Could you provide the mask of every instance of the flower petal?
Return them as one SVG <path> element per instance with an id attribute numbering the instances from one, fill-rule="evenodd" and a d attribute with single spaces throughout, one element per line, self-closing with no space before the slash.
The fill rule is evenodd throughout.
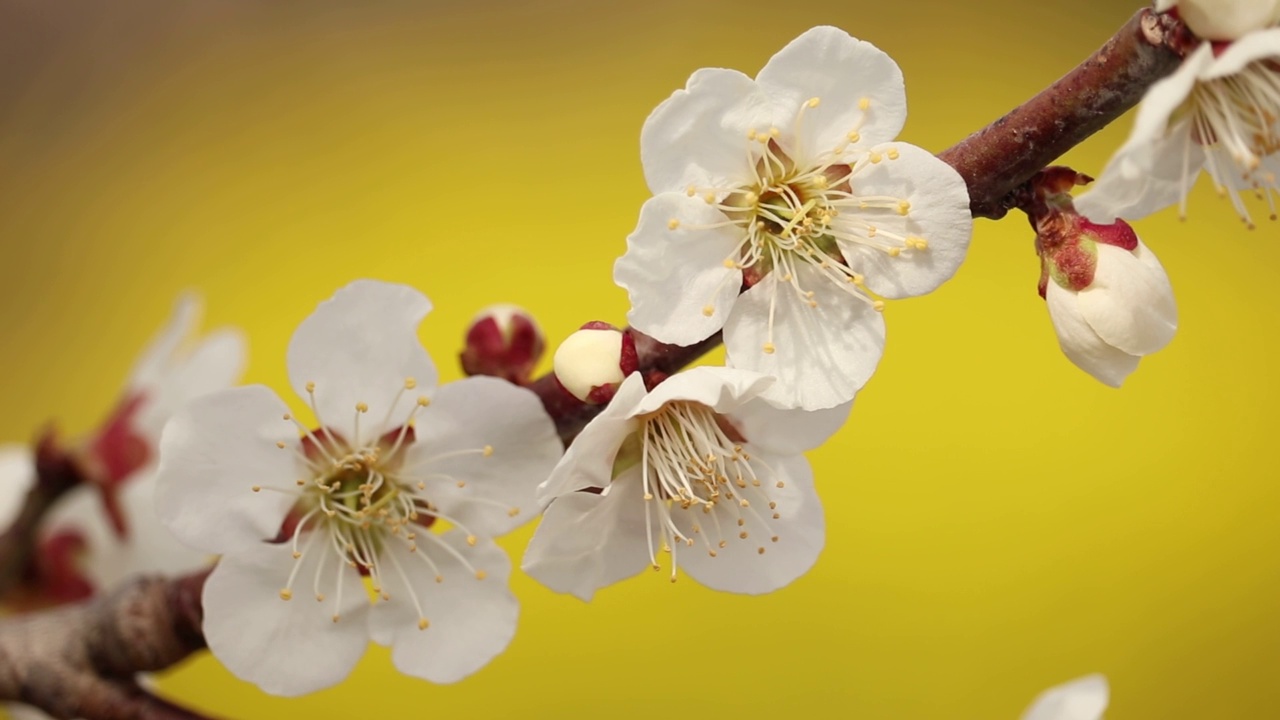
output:
<path id="1" fill-rule="evenodd" d="M 1084 318 L 1078 305 L 1076 294 L 1060 287 L 1054 282 L 1049 282 L 1046 288 L 1046 303 L 1053 326 L 1062 350 L 1071 362 L 1101 382 L 1112 387 L 1120 387 L 1126 377 L 1137 368 L 1140 358 L 1118 349 L 1103 341 Z"/>
<path id="2" fill-rule="evenodd" d="M 1092 674 L 1049 689 L 1040 694 L 1022 717 L 1022 720 L 1100 720 L 1109 703 L 1109 688 L 1105 677 L 1099 674 Z"/>
<path id="3" fill-rule="evenodd" d="M 537 489 L 537 501 L 543 508 L 556 497 L 588 488 L 607 488 L 612 480 L 615 458 L 626 438 L 638 429 L 638 421 L 632 418 L 647 391 L 640 373 L 632 373 L 621 384 L 612 399 L 602 412 L 589 422 L 572 443 L 547 479 Z"/>
<path id="4" fill-rule="evenodd" d="M 299 471 L 295 454 L 276 445 L 279 441 L 298 446 L 296 426 L 282 419 L 289 409 L 269 388 L 259 385 L 226 390 L 198 398 L 173 417 L 162 433 L 155 505 L 160 519 L 170 531 L 190 547 L 216 554 L 261 547 L 263 541 L 275 537 L 294 497 L 280 492 L 253 492 L 253 485 L 293 491 Z"/>
<path id="5" fill-rule="evenodd" d="M 476 570 L 484 570 L 483 580 L 446 550 L 421 541 L 416 552 L 430 552 L 444 580 L 436 582 L 434 572 L 402 545 L 394 542 L 387 547 L 384 568 L 398 563 L 405 573 L 384 572 L 384 588 L 391 600 L 377 603 L 370 615 L 370 626 L 375 637 L 392 645 L 392 662 L 402 673 L 439 683 L 455 683 L 480 669 L 505 649 L 515 634 L 519 606 L 508 586 L 511 564 L 506 554 L 493 542 L 485 541 L 472 548 L 466 544 L 464 532 L 452 531 L 435 537 L 466 558 Z M 422 610 L 421 616 L 409 596 L 416 595 Z M 420 618 L 429 621 L 425 629 L 418 628 Z"/>
<path id="6" fill-rule="evenodd" d="M 800 159 L 807 160 L 848 141 L 848 133 L 856 130 L 860 136 L 858 144 L 868 145 L 893 140 L 902 129 L 907 113 L 903 75 L 897 64 L 885 53 L 870 43 L 852 37 L 838 28 L 823 25 L 806 31 L 773 56 L 759 73 L 756 80 L 773 102 L 785 109 L 788 118 L 793 118 L 803 105 L 813 98 L 820 99 L 817 107 L 805 107 L 803 117 L 794 125 Z M 868 104 L 866 111 L 860 106 L 864 99 Z"/>
<path id="7" fill-rule="evenodd" d="M 76 488 L 55 506 L 42 526 L 42 535 L 49 535 L 70 528 L 76 529 L 85 539 L 85 554 L 80 566 L 99 592 L 113 590 L 124 580 L 141 573 L 178 574 L 199 569 L 208 563 L 211 554 L 192 549 L 175 539 L 156 516 L 155 499 L 156 477 L 153 472 L 132 475 L 119 491 L 118 501 L 126 523 L 127 536 L 119 538 L 106 517 L 99 492 L 89 487 Z"/>
<path id="8" fill-rule="evenodd" d="M 752 371 L 716 366 L 701 366 L 680 372 L 668 378 L 655 387 L 636 407 L 634 416 L 654 412 L 671 401 L 690 401 L 712 408 L 715 412 L 723 414 L 737 410 L 750 400 L 757 397 L 775 383 L 775 378 Z"/>
<path id="9" fill-rule="evenodd" d="M 817 291 L 817 307 L 811 307 L 790 285 L 782 284 L 772 272 L 740 297 L 724 331 L 728 365 L 778 377 L 778 382 L 764 393 L 763 398 L 778 406 L 814 410 L 847 403 L 872 375 L 883 351 L 885 332 L 883 316 L 867 303 L 843 293 L 809 264 L 798 263 L 795 272 L 799 286 Z M 770 318 L 771 296 L 777 293 L 773 322 Z M 766 343 L 771 343 L 775 352 L 765 352 Z"/>
<path id="10" fill-rule="evenodd" d="M 641 158 L 647 183 L 652 193 L 683 192 L 690 184 L 700 189 L 743 186 L 755 174 L 748 153 L 748 130 L 764 131 L 778 123 L 779 114 L 755 81 L 738 71 L 705 67 L 692 74 L 685 87 L 658 105 L 645 121 L 641 134 Z"/>
<path id="11" fill-rule="evenodd" d="M 664 193 L 651 198 L 642 207 L 638 227 L 627 239 L 628 251 L 615 262 L 614 281 L 627 290 L 632 307 L 628 315 L 629 322 L 641 331 L 667 343 L 688 345 L 708 337 L 721 328 L 741 288 L 742 270 L 724 265 L 745 237 L 742 226 L 707 227 L 728 221 L 722 213 L 698 198 L 691 198 L 682 193 Z"/>
<path id="12" fill-rule="evenodd" d="M 424 495 L 442 511 L 479 536 L 492 537 L 506 533 L 536 516 L 536 487 L 546 479 L 564 452 L 554 424 L 536 395 L 528 390 L 491 377 L 475 377 L 442 386 L 415 424 L 416 439 L 406 455 L 406 477 L 420 476 L 425 486 Z"/>
<path id="13" fill-rule="evenodd" d="M 425 296 L 409 286 L 360 279 L 341 289 L 316 309 L 296 330 L 288 346 L 287 361 L 292 386 L 301 398 L 308 399 L 307 384 L 314 381 L 316 402 L 322 422 L 348 435 L 359 402 L 367 405 L 365 440 L 404 422 L 421 394 L 436 386 L 438 371 L 417 338 L 417 328 L 432 306 Z M 404 391 L 409 378 L 416 382 L 417 391 Z M 385 417 L 389 427 L 379 426 Z"/>
<path id="14" fill-rule="evenodd" d="M 203 595 L 203 630 L 211 652 L 235 675 L 274 695 L 295 696 L 330 687 L 345 679 L 364 652 L 368 643 L 367 619 L 369 600 L 359 575 L 323 545 L 324 551 L 304 554 L 301 560 L 293 560 L 289 545 L 263 545 L 251 552 L 224 556 L 207 580 Z M 296 562 L 304 564 L 297 573 L 309 586 L 318 566 L 323 570 L 320 585 L 327 598 L 321 603 L 303 593 L 286 602 L 279 594 Z"/>
<path id="15" fill-rule="evenodd" d="M 678 563 L 689 575 L 708 587 L 727 592 L 758 594 L 774 591 L 788 584 L 809 570 L 816 561 L 825 543 L 825 522 L 822 507 L 813 485 L 813 477 L 808 463 L 803 456 L 780 457 L 760 453 L 747 447 L 757 462 L 753 463 L 757 468 L 769 467 L 774 471 L 761 476 L 769 499 L 777 503 L 776 512 L 780 518 L 763 520 L 764 515 L 742 513 L 747 522 L 742 529 L 748 533 L 747 538 L 726 537 L 727 545 L 713 557 L 696 546 L 679 550 Z M 677 504 L 672 509 L 672 517 L 685 537 L 696 538 L 691 526 L 699 522 L 702 534 L 710 531 L 698 506 L 682 511 Z M 785 483 L 782 489 L 773 485 L 777 480 Z"/>
<path id="16" fill-rule="evenodd" d="M 772 454 L 783 455 L 795 455 L 817 448 L 838 431 L 848 419 L 854 402 L 849 402 L 830 408 L 812 411 L 793 409 L 779 409 L 761 399 L 753 399 L 730 413 L 728 418 L 750 444 Z"/>
<path id="17" fill-rule="evenodd" d="M 561 495 L 550 504 L 525 553 L 522 566 L 523 571 L 554 591 L 570 594 L 589 602 L 597 590 L 637 574 L 650 563 L 646 535 L 646 520 L 640 471 L 638 467 L 624 473 L 601 493 L 578 492 Z"/>
<path id="18" fill-rule="evenodd" d="M 138 413 L 135 425 L 153 442 L 157 441 L 167 420 L 193 398 L 234 386 L 242 376 L 247 358 L 247 342 L 242 332 L 231 329 L 224 329 L 206 335 L 188 355 L 174 362 L 168 371 L 162 375 L 146 393 L 146 401 Z"/>
<path id="19" fill-rule="evenodd" d="M 199 324 L 202 311 L 202 302 L 200 296 L 193 292 L 185 292 L 177 298 L 169 319 L 143 350 L 135 362 L 126 385 L 130 392 L 145 390 L 164 378 L 183 345 L 194 333 Z"/>
<path id="20" fill-rule="evenodd" d="M 1119 218 L 1138 219 L 1183 199 L 1205 161 L 1202 146 L 1192 140 L 1190 120 L 1185 118 L 1170 128 L 1169 122 L 1175 111 L 1186 101 L 1200 74 L 1213 63 L 1212 50 L 1206 42 L 1187 57 L 1174 73 L 1152 85 L 1140 105 L 1131 135 L 1107 164 L 1098 180 L 1073 201 L 1077 212 L 1096 223 L 1109 224 Z"/>
<path id="21" fill-rule="evenodd" d="M 27 446 L 18 444 L 0 446 L 0 528 L 8 528 L 21 510 L 29 490 L 36 482 L 36 470 L 33 454 Z"/>
<path id="22" fill-rule="evenodd" d="M 1228 41 L 1238 39 L 1242 42 L 1257 34 L 1268 25 L 1275 22 L 1276 13 L 1280 11 L 1280 3 L 1275 0 L 1181 0 L 1177 3 L 1180 17 L 1198 37 L 1211 40 Z"/>
<path id="23" fill-rule="evenodd" d="M 1168 277 L 1150 249 L 1140 242 L 1133 252 L 1109 245 L 1097 244 L 1098 260 L 1093 283 L 1077 295 L 1078 307 L 1085 320 L 1104 342 L 1131 355 L 1146 355 L 1165 347 L 1172 339 L 1177 328 L 1177 309 Z"/>
<path id="24" fill-rule="evenodd" d="M 1238 73 L 1251 63 L 1267 58 L 1275 58 L 1280 56 L 1280 27 L 1251 33 L 1226 47 L 1223 52 L 1200 72 L 1199 79 L 1206 80 L 1224 77 Z M 1274 0 L 1237 0 L 1237 2 L 1256 3 L 1261 6 L 1269 3 Z"/>
<path id="25" fill-rule="evenodd" d="M 935 289 L 954 274 L 966 256 L 973 224 L 968 193 L 964 181 L 954 169 L 927 151 L 907 143 L 888 143 L 872 148 L 873 157 L 881 157 L 879 162 L 866 161 L 856 166 L 850 182 L 854 193 L 860 196 L 887 196 L 908 202 L 906 215 L 892 207 L 849 210 L 843 219 L 837 217 L 836 228 L 846 225 L 861 235 L 862 222 L 874 226 L 879 234 L 867 241 L 877 246 L 841 239 L 837 243 L 849 266 L 864 275 L 867 288 L 882 297 L 899 298 L 925 294 Z M 901 238 L 923 238 L 928 244 L 927 249 L 906 248 L 902 240 L 890 240 L 894 236 Z M 902 252 L 896 257 L 877 247 L 881 245 L 899 248 Z"/>

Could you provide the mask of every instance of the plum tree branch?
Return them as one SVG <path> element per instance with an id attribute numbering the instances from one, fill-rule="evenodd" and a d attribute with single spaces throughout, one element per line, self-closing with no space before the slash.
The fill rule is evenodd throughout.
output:
<path id="1" fill-rule="evenodd" d="M 201 629 L 200 597 L 207 571 L 177 578 L 139 578 L 98 600 L 0 621 L 0 700 L 30 703 L 59 718 L 86 718 L 90 720 L 193 720 L 201 717 L 151 695 L 134 682 L 135 673 L 165 669 L 205 645 Z M 1187 43 L 1187 32 L 1175 18 L 1142 10 L 1128 22 L 1092 56 L 1033 98 L 939 155 L 962 175 L 969 189 L 973 216 L 998 219 L 1015 205 L 1017 189 L 1067 151 L 1132 108 L 1151 85 L 1173 71 Z M 40 519 L 65 490 L 60 485 L 45 492 L 32 492 L 16 523 L 0 539 L 0 587 L 11 586 L 32 551 Z M 548 374 L 528 386 L 540 397 L 567 444 L 602 408 L 578 402 Z M 667 345 L 634 331 L 641 371 L 668 374 L 688 365 L 721 343 L 719 333 L 691 346 Z"/>

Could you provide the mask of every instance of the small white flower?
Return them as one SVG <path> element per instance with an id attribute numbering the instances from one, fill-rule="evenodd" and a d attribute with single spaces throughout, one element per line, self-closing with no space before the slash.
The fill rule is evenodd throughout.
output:
<path id="1" fill-rule="evenodd" d="M 239 388 L 204 397 L 174 417 L 163 433 L 157 504 L 162 519 L 179 538 L 196 548 L 223 556 L 204 588 L 204 631 L 211 650 L 234 674 L 274 694 L 297 695 L 341 682 L 372 640 L 393 646 L 392 661 L 402 672 L 438 682 L 453 682 L 477 670 L 505 648 L 514 633 L 518 606 L 507 586 L 510 561 L 491 539 L 532 518 L 535 486 L 555 464 L 563 450 L 553 425 L 534 393 L 493 377 L 475 377 L 435 389 L 437 370 L 416 337 L 417 326 L 431 308 L 426 298 L 410 287 L 360 280 L 337 292 L 300 325 L 290 342 L 287 360 L 292 387 L 316 417 L 315 430 L 301 423 L 275 393 L 261 385 Z M 371 607 L 362 577 L 366 573 L 382 601 Z"/>
<path id="2" fill-rule="evenodd" d="M 729 364 L 778 377 L 765 396 L 782 407 L 827 408 L 849 401 L 874 372 L 884 345 L 883 300 L 928 293 L 952 276 L 965 256 L 972 226 L 966 187 L 958 173 L 923 149 L 893 141 L 907 116 L 902 73 L 886 53 L 833 27 L 808 30 L 772 58 L 754 79 L 728 69 L 703 69 L 653 111 L 642 130 L 641 151 L 646 180 L 655 196 L 645 203 L 625 254 L 615 263 L 614 280 L 628 291 L 632 306 L 628 319 L 637 329 L 663 342 L 689 345 L 723 329 Z"/>
<path id="3" fill-rule="evenodd" d="M 1280 0 L 1156 0 L 1155 8 L 1162 13 L 1176 7 L 1181 18 L 1198 37 L 1211 40 L 1226 41 L 1238 39 L 1251 32 L 1262 29 L 1280 22 Z"/>
<path id="4" fill-rule="evenodd" d="M 1185 218 L 1187 195 L 1202 168 L 1210 174 L 1219 193 L 1229 198 L 1242 220 L 1251 228 L 1255 224 L 1240 195 L 1253 192 L 1266 201 L 1271 219 L 1276 218 L 1275 197 L 1280 190 L 1280 67 L 1280 28 L 1250 33 L 1227 46 L 1218 56 L 1213 43 L 1204 43 L 1189 55 L 1174 74 L 1154 84 L 1143 99 L 1130 137 L 1109 162 L 1097 182 L 1075 200 L 1076 210 L 1095 222 L 1110 223 L 1117 218 L 1136 219 L 1176 203 Z"/>
<path id="5" fill-rule="evenodd" d="M 1101 242 L 1081 241 L 1078 255 L 1093 255 L 1094 271 L 1091 279 L 1075 277 L 1054 270 L 1049 258 L 1049 277 L 1045 285 L 1046 304 L 1062 350 L 1073 363 L 1103 383 L 1116 388 L 1136 369 L 1142 356 L 1158 351 L 1171 342 L 1177 327 L 1177 310 L 1168 276 L 1154 254 L 1134 236 L 1135 247 L 1131 250 Z M 1075 266 L 1082 264 L 1073 260 L 1069 264 Z"/>
<path id="6" fill-rule="evenodd" d="M 194 293 L 181 295 L 167 324 L 142 351 L 131 372 L 116 407 L 100 427 L 69 450 L 94 484 L 75 487 L 53 508 L 39 531 L 44 545 L 38 552 L 71 550 L 69 545 L 48 542 L 55 537 L 74 537 L 78 558 L 64 557 L 44 558 L 48 570 L 71 576 L 39 579 L 60 583 L 60 589 L 42 600 L 56 602 L 80 599 L 82 591 L 108 591 L 125 578 L 142 572 L 173 573 L 196 569 L 207 562 L 207 555 L 176 544 L 155 515 L 153 498 L 158 443 L 164 422 L 180 407 L 194 398 L 233 386 L 242 374 L 246 355 L 245 341 L 240 331 L 224 328 L 200 336 L 201 301 Z M 10 446 L 0 450 L 0 528 L 11 522 L 35 481 L 34 457 L 27 447 Z M 73 589 L 67 581 L 74 579 L 76 595 L 60 594 Z M 47 587 L 37 587 L 38 594 L 51 590 Z"/>
<path id="7" fill-rule="evenodd" d="M 775 409 L 761 398 L 774 380 L 749 371 L 701 366 L 673 376 L 648 393 L 638 372 L 628 376 L 607 408 L 584 429 L 539 491 L 540 502 L 550 503 L 526 553 L 522 569 L 548 587 L 589 600 L 598 589 L 638 573 L 647 565 L 657 569 L 660 552 L 670 552 L 672 581 L 678 565 L 703 584 L 718 590 L 755 594 L 769 592 L 787 584 L 811 568 L 825 542 L 824 518 L 809 465 L 801 453 L 824 442 L 846 419 L 850 405 L 814 412 Z"/>
<path id="8" fill-rule="evenodd" d="M 1030 708 L 1024 713 L 1021 720 L 1102 720 L 1103 714 L 1109 703 L 1109 688 L 1105 677 L 1099 674 L 1092 674 L 1046 690 L 1037 697 Z"/>

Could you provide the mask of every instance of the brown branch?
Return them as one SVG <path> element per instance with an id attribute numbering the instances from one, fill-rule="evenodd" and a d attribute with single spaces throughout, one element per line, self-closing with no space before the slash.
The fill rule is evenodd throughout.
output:
<path id="1" fill-rule="evenodd" d="M 200 595 L 207 572 L 171 580 L 139 579 L 98 601 L 0 621 L 0 699 L 20 700 L 40 707 L 58 718 L 86 717 L 96 720 L 193 720 L 200 717 L 144 692 L 133 680 L 135 673 L 163 669 L 204 646 L 201 628 Z M 1150 85 L 1175 69 L 1187 33 L 1176 20 L 1144 10 L 1131 19 L 1099 51 L 1036 97 L 939 155 L 961 173 L 969 187 L 974 217 L 1001 218 L 1011 206 L 1010 194 L 1059 156 L 1133 107 Z M 14 527 L 0 538 L 0 589 L 29 558 L 39 520 L 66 488 L 56 485 L 31 494 Z M 531 383 L 567 443 L 600 411 L 600 406 L 585 405 L 567 394 L 549 374 Z M 663 344 L 634 331 L 641 372 L 673 373 L 721 343 L 719 334 L 687 347 Z"/>
<path id="2" fill-rule="evenodd" d="M 85 474 L 72 455 L 64 450 L 58 442 L 55 431 L 51 427 L 43 431 L 36 443 L 35 452 L 36 480 L 32 485 L 16 518 L 0 537 L 0 598 L 8 598 L 28 573 L 38 539 L 38 532 L 44 516 L 67 492 L 86 481 Z"/>
<path id="3" fill-rule="evenodd" d="M 973 216 L 1000 219 L 1011 208 L 1009 194 L 1046 166 L 1136 105 L 1150 85 L 1175 70 L 1188 43 L 1187 30 L 1171 15 L 1157 15 L 1146 8 L 1136 14 L 1094 54 L 1038 95 L 939 155 L 959 172 L 968 185 Z"/>
<path id="4" fill-rule="evenodd" d="M 152 695 L 135 682 L 136 673 L 163 670 L 204 646 L 200 597 L 208 570 L 171 580 L 150 577 L 140 578 L 95 601 L 12 618 L 0 623 L 0 699 L 28 703 L 59 719 L 90 718 L 97 720 L 198 720 L 203 717 Z"/>

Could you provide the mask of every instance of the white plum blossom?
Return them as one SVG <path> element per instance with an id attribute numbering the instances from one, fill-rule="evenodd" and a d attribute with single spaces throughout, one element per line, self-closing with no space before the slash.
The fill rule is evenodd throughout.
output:
<path id="1" fill-rule="evenodd" d="M 1091 674 L 1045 691 L 1036 698 L 1031 706 L 1023 715 L 1021 720 L 1101 720 L 1109 702 L 1109 688 L 1105 677 L 1099 674 Z"/>
<path id="2" fill-rule="evenodd" d="M 632 308 L 627 318 L 636 329 L 666 343 L 689 345 L 723 329 L 729 365 L 778 377 L 765 396 L 779 406 L 820 409 L 848 402 L 874 372 L 884 345 L 883 299 L 927 294 L 953 275 L 966 254 L 972 226 L 966 185 L 954 170 L 920 147 L 893 141 L 906 121 L 903 75 L 892 59 L 874 46 L 833 27 L 817 27 L 802 34 L 770 59 L 755 79 L 729 69 L 701 69 L 648 117 L 641 134 L 641 153 L 646 181 L 654 196 L 645 203 L 625 254 L 615 263 L 614 280 L 629 292 Z"/>
<path id="3" fill-rule="evenodd" d="M 804 452 L 824 442 L 846 419 L 851 405 L 813 412 L 777 409 L 762 399 L 774 379 L 740 369 L 699 367 L 674 375 L 648 392 L 639 372 L 629 375 L 605 410 L 586 426 L 538 492 L 541 503 L 549 505 L 525 555 L 522 569 L 549 588 L 589 600 L 598 589 L 641 572 L 646 567 L 659 568 L 658 555 L 670 552 L 672 581 L 678 566 L 709 588 L 756 595 L 783 587 L 812 567 L 825 542 L 824 516 Z"/>
<path id="4" fill-rule="evenodd" d="M 1252 32 L 1223 47 L 1206 41 L 1190 54 L 1174 74 L 1152 85 L 1142 102 L 1130 137 L 1108 163 L 1098 181 L 1075 201 L 1076 210 L 1097 223 L 1109 223 L 1118 218 L 1137 219 L 1176 203 L 1185 218 L 1188 193 L 1202 169 L 1209 173 L 1219 194 L 1228 197 L 1244 223 L 1252 228 L 1255 223 L 1241 196 L 1252 192 L 1265 202 L 1271 219 L 1276 219 L 1276 200 L 1280 187 L 1280 27 Z"/>
<path id="5" fill-rule="evenodd" d="M 334 685 L 348 674 L 371 640 L 392 647 L 392 661 L 404 673 L 439 682 L 455 682 L 480 668 L 505 648 L 514 634 L 518 607 L 508 587 L 510 561 L 492 540 L 533 517 L 535 488 L 560 458 L 563 445 L 534 393 L 493 377 L 474 377 L 436 389 L 437 370 L 415 335 L 431 305 L 412 287 L 360 280 L 338 291 L 299 326 L 289 344 L 287 363 L 292 387 L 315 419 L 306 425 L 275 393 L 262 385 L 238 388 L 204 397 L 173 418 L 163 434 L 157 504 L 162 519 L 179 538 L 196 549 L 223 555 L 203 590 L 204 632 L 212 652 L 231 672 L 273 694 L 296 695 Z M 379 601 L 372 605 L 362 577 L 367 576 Z"/>
<path id="6" fill-rule="evenodd" d="M 1238 39 L 1249 33 L 1280 22 L 1280 0 L 1156 0 L 1155 9 L 1160 12 L 1166 12 L 1176 7 L 1179 15 L 1191 31 L 1201 38 L 1220 41 L 1228 41 Z"/>
<path id="7" fill-rule="evenodd" d="M 42 602 L 58 602 L 81 599 L 86 593 L 111 590 L 123 579 L 141 572 L 174 573 L 194 569 L 206 563 L 208 556 L 175 543 L 156 517 L 153 497 L 159 438 L 164 424 L 175 411 L 194 398 L 233 386 L 244 372 L 246 343 L 240 331 L 226 327 L 200 336 L 201 301 L 194 293 L 181 295 L 168 322 L 145 347 L 134 364 L 116 407 L 98 428 L 68 449 L 90 482 L 72 489 L 51 511 L 40 528 L 38 553 L 58 555 L 43 558 L 42 566 L 67 577 L 37 579 L 38 585 L 58 581 L 58 587 L 34 587 Z M 36 479 L 33 451 L 17 445 L 0 448 L 0 527 L 9 525 Z"/>

